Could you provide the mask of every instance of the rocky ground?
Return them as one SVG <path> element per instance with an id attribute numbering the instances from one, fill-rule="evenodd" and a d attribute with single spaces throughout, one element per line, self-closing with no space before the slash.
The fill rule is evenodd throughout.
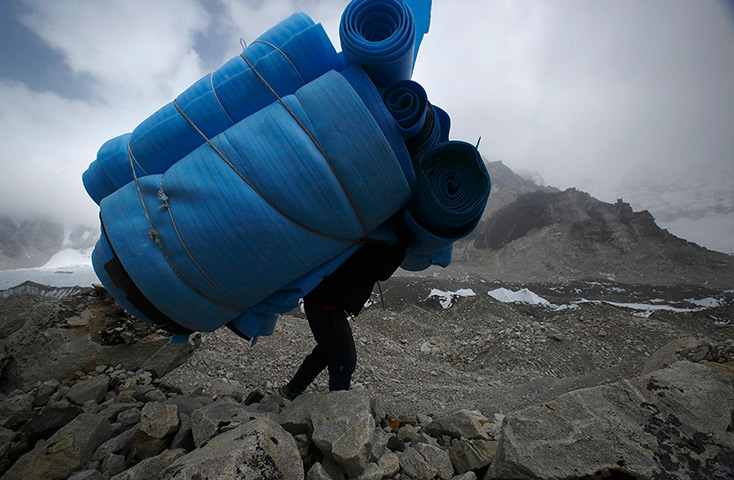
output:
<path id="1" fill-rule="evenodd" d="M 734 339 L 734 294 L 718 292 L 726 299 L 720 307 L 694 312 L 656 311 L 644 317 L 645 312 L 603 304 L 583 303 L 572 309 L 501 303 L 485 293 L 498 286 L 466 279 L 411 277 L 396 277 L 382 284 L 384 309 L 376 293 L 373 304 L 352 321 L 359 362 L 353 381 L 374 392 L 388 410 L 396 414 L 443 413 L 460 408 L 477 409 L 490 416 L 548 400 L 564 392 L 639 375 L 650 356 L 671 340 L 686 337 Z M 217 393 L 256 389 L 267 392 L 287 381 L 314 344 L 303 314 L 296 311 L 281 317 L 272 336 L 260 338 L 254 347 L 225 329 L 201 335 L 201 343 L 188 362 L 169 374 L 165 379 L 188 392 L 200 388 Z M 684 287 L 667 288 L 608 284 L 606 289 L 596 283 L 530 287 L 558 305 L 584 296 L 588 299 L 604 297 L 612 301 L 699 298 L 715 295 L 717 291 Z M 477 295 L 455 298 L 451 307 L 444 309 L 437 297 L 428 298 L 432 288 L 450 292 L 463 288 L 471 288 Z M 327 390 L 327 376 L 323 374 L 312 387 L 315 392 Z"/>
<path id="2" fill-rule="evenodd" d="M 734 292 L 686 287 L 648 287 L 595 282 L 535 285 L 530 287 L 553 303 L 545 306 L 499 302 L 486 293 L 500 286 L 467 277 L 402 275 L 380 285 L 382 292 L 352 323 L 359 359 L 352 392 L 328 394 L 324 374 L 303 397 L 288 403 L 275 390 L 287 380 L 313 345 L 304 316 L 297 310 L 281 317 L 274 333 L 252 346 L 225 329 L 193 336 L 189 344 L 168 345 L 168 336 L 131 318 L 100 288 L 61 299 L 24 294 L 0 298 L 0 468 L 1 480 L 41 478 L 83 480 L 226 478 L 341 479 L 450 479 L 729 478 L 733 473 L 734 413 Z M 636 310 L 594 302 L 576 303 L 581 299 L 662 305 L 664 298 L 683 311 Z M 692 311 L 691 299 L 705 299 L 713 306 Z"/>

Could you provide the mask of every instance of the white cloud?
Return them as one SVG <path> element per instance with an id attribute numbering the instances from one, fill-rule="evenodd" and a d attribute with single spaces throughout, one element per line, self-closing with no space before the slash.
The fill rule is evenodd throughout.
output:
<path id="1" fill-rule="evenodd" d="M 0 189 L 3 193 L 3 214 L 11 211 L 21 215 L 42 215 L 67 221 L 79 218 L 91 225 L 95 217 L 96 207 L 87 197 L 81 183 L 81 174 L 94 157 L 97 149 L 105 139 L 106 135 L 115 130 L 115 116 L 83 101 L 65 99 L 53 93 L 32 92 L 25 85 L 15 82 L 0 82 L 0 103 L 3 107 L 0 111 L 0 150 L 4 175 L 0 176 Z"/>
<path id="2" fill-rule="evenodd" d="M 25 25 L 61 54 L 74 72 L 88 75 L 96 82 L 98 99 L 108 103 L 133 99 L 137 101 L 170 99 L 203 75 L 198 56 L 193 49 L 195 34 L 206 30 L 210 22 L 209 14 L 194 0 L 178 0 L 174 3 L 161 0 L 121 0 L 100 2 L 95 0 L 56 0 L 52 2 L 27 2 L 28 11 L 20 18 Z"/>
<path id="3" fill-rule="evenodd" d="M 513 169 L 537 170 L 549 183 L 562 187 L 577 185 L 597 195 L 599 179 L 606 185 L 624 184 L 630 173 L 682 179 L 694 164 L 719 179 L 734 150 L 730 128 L 734 121 L 734 56 L 734 32 L 719 3 L 681 0 L 647 1 L 527 1 L 433 0 L 431 29 L 423 42 L 413 78 L 424 85 L 431 100 L 448 111 L 453 120 L 452 138 L 474 142 L 482 135 L 481 151 L 490 160 L 502 159 Z M 94 211 L 94 206 L 81 187 L 80 176 L 105 140 L 127 132 L 207 72 L 203 68 L 240 54 L 239 37 L 249 42 L 294 12 L 304 11 L 323 26 L 339 51 L 338 24 L 347 0 L 176 0 L 57 0 L 50 2 L 15 0 L 25 6 L 22 21 L 48 44 L 76 73 L 90 80 L 93 90 L 85 100 L 70 100 L 51 92 L 37 93 L 20 84 L 0 80 L 0 158 L 5 174 L 0 184 L 4 206 L 21 204 L 51 207 L 55 211 Z M 195 49 L 201 37 L 209 40 L 206 60 Z M 32 199 L 23 198 L 32 189 Z"/>
<path id="4" fill-rule="evenodd" d="M 178 1 L 174 4 L 163 1 L 121 1 L 57 0 L 53 2 L 25 2 L 26 11 L 20 20 L 59 54 L 73 71 L 92 81 L 93 90 L 86 100 L 67 99 L 54 92 L 37 92 L 18 82 L 0 81 L 0 160 L 6 173 L 0 181 L 4 211 L 12 211 L 19 215 L 43 215 L 71 223 L 77 222 L 96 223 L 97 208 L 83 189 L 81 175 L 106 140 L 129 131 L 203 75 L 198 55 L 194 50 L 195 34 L 205 31 L 210 21 L 209 14 L 195 1 Z"/>

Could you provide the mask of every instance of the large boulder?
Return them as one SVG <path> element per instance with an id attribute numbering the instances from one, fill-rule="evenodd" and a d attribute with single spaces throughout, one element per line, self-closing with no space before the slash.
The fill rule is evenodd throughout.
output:
<path id="1" fill-rule="evenodd" d="M 7 392 L 17 388 L 28 391 L 40 382 L 51 380 L 62 381 L 81 370 L 85 371 L 99 365 L 120 365 L 125 369 L 134 371 L 143 368 L 160 377 L 181 364 L 189 358 L 195 347 L 192 343 L 171 344 L 164 332 L 133 319 L 101 288 L 92 293 L 84 293 L 60 299 L 54 299 L 33 295 L 20 295 L 0 300 L 3 313 L 0 317 L 0 391 Z M 81 395 L 94 393 L 85 389 Z"/>
<path id="2" fill-rule="evenodd" d="M 238 479 L 249 480 L 264 478 L 278 478 L 284 480 L 304 480 L 304 466 L 298 449 L 292 436 L 276 423 L 266 418 L 259 418 L 212 438 L 207 444 L 178 459 L 160 473 L 158 479 L 179 480 L 195 478 L 206 478 L 212 480 Z"/>
<path id="3" fill-rule="evenodd" d="M 231 428 L 241 425 L 260 415 L 253 412 L 250 408 L 239 403 L 229 397 L 224 397 L 216 401 L 192 412 L 192 430 L 194 443 L 197 447 L 201 447 L 205 445 L 207 441 L 219 433 L 223 427 Z"/>
<path id="4" fill-rule="evenodd" d="M 19 459 L 5 474 L 1 479 L 44 479 L 49 480 L 66 479 L 70 474 L 79 469 L 91 460 L 95 449 L 110 437 L 111 429 L 109 422 L 103 416 L 87 413 L 83 413 L 53 435 L 44 443 L 39 444 L 36 448 Z"/>
<path id="5" fill-rule="evenodd" d="M 570 392 L 549 402 L 509 414 L 504 419 L 497 455 L 485 479 L 562 479 L 587 478 L 594 475 L 616 475 L 620 478 L 659 479 L 689 479 L 734 478 L 734 427 L 732 423 L 734 408 L 734 367 L 726 364 L 678 362 L 668 368 L 618 383 Z"/>
<path id="6" fill-rule="evenodd" d="M 384 451 L 388 438 L 382 434 L 374 418 L 380 418 L 376 412 L 378 408 L 368 391 L 361 389 L 353 390 L 331 392 L 327 394 L 306 394 L 297 398 L 283 409 L 276 419 L 285 429 L 294 434 L 308 433 L 315 446 L 323 453 L 326 458 L 335 462 L 351 477 L 356 477 L 363 473 L 369 463 L 377 461 Z"/>

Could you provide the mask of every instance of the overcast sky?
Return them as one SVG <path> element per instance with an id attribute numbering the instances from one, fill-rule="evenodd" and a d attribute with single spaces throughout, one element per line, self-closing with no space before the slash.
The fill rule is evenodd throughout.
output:
<path id="1" fill-rule="evenodd" d="M 641 180 L 685 186 L 689 178 L 709 178 L 731 198 L 734 182 L 734 2 L 727 0 L 433 0 L 431 29 L 423 42 L 413 78 L 425 87 L 431 101 L 448 111 L 453 121 L 452 138 L 475 143 L 481 135 L 480 151 L 488 160 L 501 160 L 515 170 L 537 171 L 548 183 L 561 188 L 577 186 L 608 201 L 642 187 Z M 81 175 L 106 140 L 128 131 L 206 73 L 240 53 L 239 39 L 251 40 L 295 11 L 304 11 L 323 25 L 338 48 L 338 20 L 348 0 L 0 0 L 0 190 L 1 212 L 44 213 L 66 221 L 96 222 L 97 208 L 82 188 Z"/>

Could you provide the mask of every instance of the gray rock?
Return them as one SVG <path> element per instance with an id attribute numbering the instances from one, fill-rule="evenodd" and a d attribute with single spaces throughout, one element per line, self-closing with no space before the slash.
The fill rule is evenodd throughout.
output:
<path id="1" fill-rule="evenodd" d="M 194 345 L 190 343 L 184 343 L 172 344 L 167 342 L 159 349 L 143 362 L 141 368 L 152 373 L 155 377 L 159 378 L 181 365 L 188 359 L 194 350 Z"/>
<path id="2" fill-rule="evenodd" d="M 472 471 L 468 471 L 468 472 L 452 477 L 452 480 L 477 480 L 477 474 Z"/>
<path id="3" fill-rule="evenodd" d="M 325 470 L 330 476 L 333 480 L 347 480 L 347 475 L 343 467 L 336 462 L 331 456 L 322 458 L 322 465 Z"/>
<path id="4" fill-rule="evenodd" d="M 310 415 L 313 428 L 312 441 L 327 457 L 331 457 L 346 468 L 355 471 L 366 463 L 366 456 L 370 449 L 368 442 L 372 441 L 375 424 L 372 414 L 371 399 L 366 390 L 351 390 L 309 395 L 307 401 L 301 404 L 310 403 Z M 299 397 L 287 407 L 284 411 L 298 403 Z M 336 444 L 338 458 L 334 457 L 333 448 Z M 340 459 L 348 464 L 341 464 Z"/>
<path id="5" fill-rule="evenodd" d="M 222 427 L 233 427 L 247 422 L 257 415 L 247 407 L 237 402 L 230 397 L 224 397 L 211 404 L 196 410 L 192 413 L 192 431 L 195 445 L 199 448 L 218 433 Z"/>
<path id="6" fill-rule="evenodd" d="M 82 410 L 87 413 L 98 413 L 99 408 L 98 401 L 90 399 L 85 402 L 82 406 Z"/>
<path id="7" fill-rule="evenodd" d="M 108 476 L 112 476 L 116 475 L 125 470 L 125 457 L 121 455 L 112 454 L 105 458 L 102 462 L 101 468 L 104 473 Z"/>
<path id="8" fill-rule="evenodd" d="M 137 423 L 141 421 L 141 410 L 138 408 L 132 408 L 130 409 L 126 409 L 122 411 L 117 415 L 116 420 L 120 423 L 122 428 L 126 430 L 131 427 Z"/>
<path id="9" fill-rule="evenodd" d="M 415 480 L 430 480 L 437 474 L 436 469 L 424 459 L 422 455 L 416 450 L 411 447 L 406 447 L 405 451 L 398 455 L 400 467 L 403 473 Z"/>
<path id="10" fill-rule="evenodd" d="M 405 442 L 404 442 L 395 435 L 388 438 L 387 448 L 395 452 L 401 452 L 405 450 L 406 446 Z"/>
<path id="11" fill-rule="evenodd" d="M 19 390 L 14 392 L 13 392 L 0 402 L 0 422 L 7 428 L 11 428 L 9 419 L 16 415 L 32 411 L 34 396 L 30 393 L 25 393 Z"/>
<path id="12" fill-rule="evenodd" d="M 498 442 L 493 440 L 486 440 L 476 439 L 472 440 L 464 439 L 454 440 L 449 448 L 449 454 L 456 473 L 461 474 L 471 470 L 480 469 L 490 464 L 495 456 L 498 446 Z"/>
<path id="13" fill-rule="evenodd" d="M 158 478 L 159 474 L 176 460 L 187 453 L 182 449 L 171 449 L 164 451 L 160 454 L 143 460 L 129 469 L 113 477 L 113 480 L 146 480 Z"/>
<path id="14" fill-rule="evenodd" d="M 357 478 L 357 480 L 380 480 L 384 477 L 384 473 L 382 469 L 378 464 L 374 463 L 368 463 L 361 473 Z"/>
<path id="15" fill-rule="evenodd" d="M 11 459 L 9 454 L 12 444 L 13 439 L 15 436 L 15 432 L 6 428 L 0 427 L 0 472 L 4 472 L 11 464 Z"/>
<path id="16" fill-rule="evenodd" d="M 115 453 L 128 450 L 131 443 L 139 432 L 139 427 L 134 427 L 108 440 L 100 445 L 95 451 L 92 457 L 92 460 L 97 461 L 101 461 L 109 455 Z"/>
<path id="17" fill-rule="evenodd" d="M 92 469 L 86 469 L 77 472 L 68 478 L 68 480 L 102 480 L 102 475 L 98 470 Z"/>
<path id="18" fill-rule="evenodd" d="M 92 455 L 96 448 L 109 438 L 110 424 L 104 417 L 93 414 L 83 413 L 57 432 L 47 441 L 38 445 L 34 450 L 26 454 L 9 469 L 4 478 L 41 478 L 51 480 L 67 478 L 73 472 L 85 465 L 92 459 Z"/>
<path id="19" fill-rule="evenodd" d="M 166 400 L 167 396 L 161 391 L 157 389 L 153 389 L 145 394 L 144 398 L 146 402 L 162 402 Z"/>
<path id="20" fill-rule="evenodd" d="M 102 400 L 106 393 L 110 382 L 110 377 L 106 375 L 99 375 L 81 381 L 73 385 L 66 394 L 67 398 L 72 402 L 78 405 L 84 405 L 86 402 L 91 401 L 98 403 Z"/>
<path id="21" fill-rule="evenodd" d="M 386 452 L 378 461 L 378 465 L 381 469 L 385 477 L 391 477 L 397 473 L 400 468 L 399 459 L 396 454 L 391 452 Z"/>
<path id="22" fill-rule="evenodd" d="M 147 402 L 146 395 L 155 390 L 154 386 L 148 383 L 149 384 L 141 384 L 136 386 L 132 394 L 135 399 L 141 402 Z"/>
<path id="23" fill-rule="evenodd" d="M 410 443 L 412 447 L 416 448 L 420 444 L 426 444 L 434 446 L 439 448 L 439 445 L 435 438 L 429 435 L 422 431 L 414 435 Z"/>
<path id="24" fill-rule="evenodd" d="M 310 437 L 313 433 L 313 424 L 311 418 L 311 414 L 320 402 L 321 395 L 308 393 L 301 395 L 284 407 L 278 415 L 273 418 L 287 431 L 294 435 L 305 434 Z"/>
<path id="25" fill-rule="evenodd" d="M 404 442 L 409 443 L 418 435 L 419 429 L 417 426 L 411 425 L 402 425 L 397 432 L 396 436 Z"/>
<path id="26" fill-rule="evenodd" d="M 441 435 L 447 435 L 453 438 L 482 439 L 488 439 L 487 435 L 483 430 L 479 420 L 470 412 L 466 410 L 461 410 L 449 415 L 437 418 L 425 427 L 425 431 L 429 434 L 437 437 Z"/>
<path id="27" fill-rule="evenodd" d="M 38 440 L 47 439 L 83 412 L 78 406 L 64 408 L 49 408 L 44 410 L 37 415 L 22 426 L 20 430 L 28 435 L 28 441 L 30 445 L 34 445 Z"/>
<path id="28" fill-rule="evenodd" d="M 371 450 L 371 440 L 373 439 L 375 430 L 375 422 L 373 417 L 368 413 L 363 413 L 351 421 L 341 434 L 331 445 L 331 453 L 333 457 L 346 471 L 350 477 L 361 475 L 365 468 L 368 462 L 368 457 Z M 318 438 L 315 431 L 314 442 Z"/>
<path id="29" fill-rule="evenodd" d="M 298 448 L 302 458 L 304 458 L 309 454 L 309 450 L 311 445 L 311 442 L 307 435 L 303 434 L 297 434 L 299 435 L 294 435 L 294 439 Z"/>
<path id="30" fill-rule="evenodd" d="M 423 443 L 419 443 L 415 448 L 431 466 L 435 468 L 437 477 L 443 480 L 449 480 L 454 474 L 454 467 L 448 452 L 436 446 Z"/>
<path id="31" fill-rule="evenodd" d="M 278 414 L 286 404 L 286 400 L 278 393 L 268 395 L 262 398 L 260 402 L 256 405 L 254 405 L 254 409 L 259 412 L 265 413 L 269 413 Z"/>
<path id="32" fill-rule="evenodd" d="M 171 442 L 170 449 L 182 449 L 186 451 L 190 451 L 196 448 L 193 438 L 192 429 L 192 421 L 190 416 L 181 414 L 180 419 L 181 423 L 179 428 Z"/>
<path id="33" fill-rule="evenodd" d="M 140 429 L 148 435 L 152 437 L 161 439 L 177 431 L 179 424 L 178 408 L 174 405 L 167 405 L 156 402 L 151 402 L 145 404 L 141 412 L 140 423 Z"/>
<path id="34" fill-rule="evenodd" d="M 646 361 L 642 371 L 643 376 L 660 369 L 668 367 L 676 362 L 680 361 L 679 354 L 683 349 L 693 347 L 701 344 L 702 340 L 695 337 L 684 337 L 672 341 L 662 347 L 658 350 Z"/>
<path id="35" fill-rule="evenodd" d="M 307 473 L 306 480 L 332 480 L 332 478 L 324 468 L 321 463 L 317 462 L 312 465 L 312 466 Z"/>
<path id="36" fill-rule="evenodd" d="M 6 345 L 8 352 L 14 359 L 5 369 L 5 379 L 9 380 L 11 386 L 26 388 L 39 382 L 51 379 L 61 380 L 70 376 L 76 371 L 82 369 L 99 351 L 99 346 L 85 336 L 70 334 L 67 329 L 59 328 L 46 328 L 47 319 L 39 319 L 34 320 L 43 323 L 43 335 L 38 335 L 38 331 L 30 323 L 19 330 L 6 340 Z"/>
<path id="37" fill-rule="evenodd" d="M 34 401 L 34 406 L 41 406 L 45 405 L 49 401 L 51 397 L 56 391 L 60 384 L 58 380 L 52 379 L 40 383 L 38 387 Z"/>
<path id="38" fill-rule="evenodd" d="M 132 465 L 136 464 L 146 459 L 157 455 L 163 452 L 167 448 L 169 441 L 168 437 L 161 439 L 149 436 L 137 428 L 133 427 L 137 434 L 131 440 L 128 448 L 122 452 L 126 457 L 127 464 Z"/>
<path id="39" fill-rule="evenodd" d="M 196 410 L 212 403 L 212 399 L 201 397 L 190 397 L 177 395 L 168 399 L 163 403 L 178 406 L 179 414 L 191 416 L 195 410 Z"/>
<path id="40" fill-rule="evenodd" d="M 370 462 L 376 462 L 384 455 L 387 450 L 387 444 L 391 436 L 389 435 L 379 428 L 376 428 L 373 432 L 373 436 L 367 447 L 370 449 L 367 453 L 368 457 L 367 457 Z"/>
<path id="41" fill-rule="evenodd" d="M 110 421 L 116 421 L 119 417 L 120 413 L 133 409 L 137 409 L 138 411 L 142 408 L 143 404 L 142 402 L 137 402 L 129 403 L 113 401 L 113 402 L 107 404 L 103 404 L 102 407 L 98 413 L 106 418 Z"/>
<path id="42" fill-rule="evenodd" d="M 178 459 L 160 473 L 159 477 L 171 480 L 183 480 L 195 477 L 214 479 L 232 479 L 279 478 L 285 480 L 304 480 L 304 466 L 294 440 L 280 425 L 266 418 L 259 418 L 213 438 L 204 446 Z"/>
<path id="43" fill-rule="evenodd" d="M 546 403 L 509 414 L 504 419 L 498 453 L 488 472 L 488 478 L 508 479 L 516 477 L 554 479 L 624 473 L 627 477 L 676 479 L 691 478 L 731 478 L 734 474 L 734 433 L 731 426 L 731 413 L 734 409 L 734 366 L 710 363 L 703 364 L 679 362 L 669 367 L 643 376 L 613 384 L 571 392 Z"/>

